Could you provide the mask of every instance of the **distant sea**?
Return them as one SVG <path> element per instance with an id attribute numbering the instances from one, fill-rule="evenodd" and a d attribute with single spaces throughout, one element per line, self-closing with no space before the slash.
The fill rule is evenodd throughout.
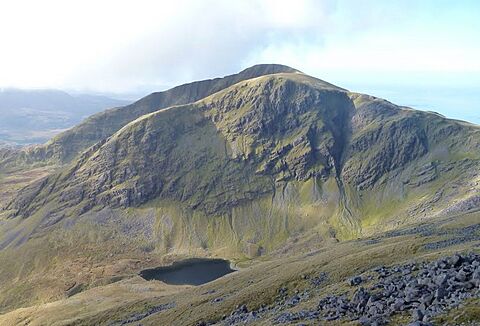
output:
<path id="1" fill-rule="evenodd" d="M 463 88 L 447 87 L 414 87 L 384 86 L 378 87 L 372 86 L 350 85 L 346 87 L 352 91 L 368 94 L 385 99 L 395 104 L 421 110 L 437 112 L 449 118 L 463 120 L 480 125 L 480 87 Z"/>

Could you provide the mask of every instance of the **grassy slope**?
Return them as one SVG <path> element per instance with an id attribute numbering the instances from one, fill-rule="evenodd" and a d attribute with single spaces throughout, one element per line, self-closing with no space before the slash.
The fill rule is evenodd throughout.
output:
<path id="1" fill-rule="evenodd" d="M 276 295 L 279 288 L 286 287 L 291 295 L 297 290 L 301 291 L 309 280 L 305 278 L 317 276 L 322 272 L 328 273 L 328 280 L 315 295 L 291 311 L 315 307 L 319 298 L 329 294 L 353 291 L 346 284 L 345 279 L 380 265 L 400 264 L 412 260 L 428 260 L 451 253 L 471 250 L 474 243 L 466 243 L 437 250 L 425 250 L 423 244 L 440 241 L 444 236 L 423 237 L 414 233 L 401 236 L 378 238 L 376 242 L 368 243 L 363 240 L 356 240 L 339 243 L 322 244 L 313 239 L 304 239 L 292 244 L 287 252 L 278 251 L 261 258 L 242 263 L 240 271 L 205 285 L 197 287 L 176 287 L 168 286 L 156 281 L 144 281 L 133 275 L 120 282 L 86 291 L 70 298 L 41 306 L 17 310 L 0 317 L 0 323 L 17 324 L 28 320 L 33 325 L 47 324 L 52 325 L 72 324 L 76 325 L 107 324 L 116 320 L 123 320 L 135 313 L 139 313 L 157 305 L 176 301 L 176 308 L 155 314 L 141 321 L 141 325 L 193 325 L 202 320 L 216 320 L 229 313 L 239 304 L 246 304 L 250 310 L 265 304 L 269 304 Z M 437 220 L 435 224 L 439 230 L 456 230 L 468 225 L 477 224 L 480 214 L 478 212 Z M 473 300 L 466 303 L 461 316 L 465 320 L 474 320 L 479 321 L 475 311 L 478 302 Z M 453 311 L 438 317 L 440 321 L 451 321 L 460 314 Z M 409 316 L 400 316 L 395 317 L 393 325 L 408 322 Z M 213 298 L 225 297 L 221 303 L 212 303 Z M 260 324 L 269 325 L 273 320 L 267 319 Z M 215 293 L 208 292 L 215 289 Z"/>

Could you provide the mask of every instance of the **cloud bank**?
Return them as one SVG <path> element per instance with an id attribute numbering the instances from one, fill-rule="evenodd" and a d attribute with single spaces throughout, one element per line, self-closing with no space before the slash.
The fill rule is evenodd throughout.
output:
<path id="1" fill-rule="evenodd" d="M 475 2 L 409 1 L 345 1 L 339 0 L 311 1 L 247 0 L 243 1 L 193 0 L 161 1 L 138 0 L 134 1 L 99 1 L 19 0 L 0 3 L 0 39 L 2 43 L 0 54 L 0 86 L 29 87 L 49 87 L 108 92 L 122 92 L 146 89 L 160 89 L 183 82 L 233 73 L 255 63 L 275 62 L 289 65 L 306 72 L 334 82 L 377 82 L 381 80 L 392 83 L 406 82 L 413 76 L 428 83 L 455 76 L 462 82 L 473 82 L 480 72 L 480 49 L 478 13 L 479 6 Z"/>

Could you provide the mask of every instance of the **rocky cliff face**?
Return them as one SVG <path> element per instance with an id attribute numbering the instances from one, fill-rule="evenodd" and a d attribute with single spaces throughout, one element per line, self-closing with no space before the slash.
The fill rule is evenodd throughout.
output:
<path id="1" fill-rule="evenodd" d="M 362 97 L 368 101 L 358 103 L 356 113 L 352 120 L 352 138 L 348 146 L 349 157 L 345 164 L 344 175 L 347 181 L 361 189 L 370 188 L 385 174 L 404 167 L 410 163 L 423 157 L 437 149 L 449 153 L 453 151 L 469 150 L 459 144 L 457 140 L 470 135 L 475 132 L 475 128 L 466 128 L 460 123 L 452 121 L 430 114 L 396 106 L 383 100 L 375 99 L 360 95 L 353 95 L 354 101 L 362 101 Z"/>

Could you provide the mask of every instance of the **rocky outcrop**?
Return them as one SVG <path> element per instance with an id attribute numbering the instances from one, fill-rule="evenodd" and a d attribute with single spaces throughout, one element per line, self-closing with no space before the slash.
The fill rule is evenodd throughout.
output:
<path id="1" fill-rule="evenodd" d="M 412 325 L 432 325 L 431 321 L 434 317 L 462 304 L 462 302 L 470 298 L 480 298 L 480 256 L 473 253 L 465 255 L 456 254 L 448 257 L 444 257 L 432 262 L 414 263 L 389 267 L 380 266 L 364 274 L 365 283 L 360 275 L 348 280 L 350 286 L 357 288 L 352 295 L 330 295 L 320 299 L 315 309 L 294 311 L 287 311 L 303 302 L 311 300 L 315 295 L 315 288 L 321 285 L 312 282 L 310 287 L 299 293 L 289 296 L 284 288 L 279 289 L 279 295 L 273 304 L 249 311 L 246 305 L 241 305 L 222 320 L 215 322 L 203 322 L 198 325 L 237 325 L 249 323 L 259 323 L 271 319 L 277 324 L 287 324 L 305 322 L 323 323 L 336 321 L 349 322 L 356 322 L 361 325 L 386 325 L 393 316 L 407 314 L 411 316 Z"/>
<path id="2" fill-rule="evenodd" d="M 389 316 L 397 313 L 410 312 L 412 317 L 412 322 L 428 322 L 431 317 L 458 305 L 465 299 L 480 295 L 480 256 L 473 254 L 463 256 L 458 254 L 453 256 L 440 259 L 431 263 L 415 264 L 416 263 L 390 268 L 380 267 L 375 270 L 378 281 L 367 290 L 361 286 L 351 298 L 330 296 L 321 300 L 318 307 L 323 317 L 331 320 L 342 318 L 358 319 L 361 325 L 371 325 L 375 323 L 379 325 L 386 324 Z"/>

